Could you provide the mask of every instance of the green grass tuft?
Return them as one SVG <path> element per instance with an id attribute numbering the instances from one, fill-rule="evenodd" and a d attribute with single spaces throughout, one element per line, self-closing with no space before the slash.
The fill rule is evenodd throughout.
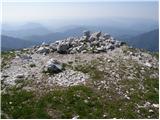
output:
<path id="1" fill-rule="evenodd" d="M 3 68 L 7 65 L 9 65 L 11 61 L 15 56 L 15 52 L 13 51 L 3 51 L 5 52 L 1 52 L 1 56 L 2 60 L 1 64 L 1 68 Z"/>

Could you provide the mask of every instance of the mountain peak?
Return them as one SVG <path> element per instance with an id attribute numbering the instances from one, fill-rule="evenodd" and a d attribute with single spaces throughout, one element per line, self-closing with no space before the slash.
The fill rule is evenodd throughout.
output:
<path id="1" fill-rule="evenodd" d="M 126 44 L 115 39 L 110 35 L 106 33 L 98 32 L 91 33 L 90 31 L 86 30 L 81 37 L 71 37 L 48 44 L 44 42 L 40 45 L 25 49 L 13 51 L 2 52 L 2 101 L 2 106 L 6 108 L 2 113 L 5 116 L 13 118 L 30 118 L 30 114 L 37 118 L 103 118 L 158 118 L 158 111 L 159 107 L 158 98 L 158 80 L 159 76 L 158 59 L 157 54 L 150 53 L 139 49 L 130 47 Z M 10 111 L 11 106 L 14 108 Z M 20 112 L 25 111 L 27 112 Z"/>

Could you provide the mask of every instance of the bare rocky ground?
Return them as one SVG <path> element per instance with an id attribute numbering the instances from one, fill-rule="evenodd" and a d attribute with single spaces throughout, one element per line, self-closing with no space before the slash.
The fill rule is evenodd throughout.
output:
<path id="1" fill-rule="evenodd" d="M 14 51 L 2 53 L 2 73 L 1 77 L 2 111 L 2 118 L 138 118 L 158 118 L 159 114 L 159 81 L 158 83 L 159 75 L 159 67 L 157 55 L 143 50 L 135 49 L 124 45 L 108 51 L 107 52 L 91 53 L 60 54 L 56 52 L 51 52 L 48 54 L 44 54 L 33 52 L 36 49 L 30 48 L 18 51 Z M 44 70 L 45 66 L 51 59 L 58 61 L 62 67 L 62 70 L 56 73 L 49 73 Z"/>

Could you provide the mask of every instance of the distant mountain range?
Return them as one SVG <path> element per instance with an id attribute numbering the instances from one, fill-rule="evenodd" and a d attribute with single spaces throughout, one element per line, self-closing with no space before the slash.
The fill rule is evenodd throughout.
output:
<path id="1" fill-rule="evenodd" d="M 57 32 L 51 32 L 53 33 L 49 32 L 48 34 L 35 35 L 37 34 L 33 35 L 29 35 L 25 37 L 22 38 L 30 41 L 34 41 L 34 42 L 39 44 L 45 41 L 46 43 L 55 42 L 53 41 L 64 39 L 68 37 L 74 37 L 81 36 L 82 32 L 85 30 L 89 30 L 93 32 L 98 31 L 100 31 L 111 34 L 113 36 L 118 39 L 127 39 L 135 36 L 144 32 L 140 31 L 126 29 L 114 27 L 101 26 L 97 27 L 93 26 L 75 26 L 74 28 L 74 25 L 71 29 L 71 27 L 68 27 L 68 30 L 66 26 L 63 31 L 63 28 Z"/>
<path id="2" fill-rule="evenodd" d="M 159 29 L 157 29 L 150 31 L 136 36 L 134 37 L 128 38 L 126 42 L 130 45 L 134 46 L 133 47 L 145 49 L 151 51 L 159 51 Z"/>
<path id="3" fill-rule="evenodd" d="M 34 43 L 29 41 L 24 40 L 17 38 L 12 37 L 4 35 L 1 35 L 1 49 L 2 51 L 15 49 L 19 49 L 27 47 L 32 47 L 30 46 L 34 45 Z"/>
<path id="4" fill-rule="evenodd" d="M 30 41 L 35 41 L 33 42 L 38 43 L 40 44 L 45 41 L 46 43 L 50 43 L 56 41 L 56 40 L 60 40 L 64 39 L 68 37 L 76 37 L 81 35 L 84 30 L 86 30 L 86 28 L 82 27 L 76 27 L 78 28 L 69 29 L 63 32 L 55 32 L 43 35 L 35 35 L 26 37 L 26 39 Z"/>
<path id="5" fill-rule="evenodd" d="M 148 31 L 152 30 L 157 27 L 158 28 L 157 22 L 145 20 L 144 19 L 142 23 L 142 20 L 139 21 L 135 20 L 134 22 L 130 20 L 126 20 L 117 19 L 116 21 L 114 20 L 103 19 L 99 20 L 92 20 L 86 21 L 88 20 L 83 21 L 79 21 L 79 23 L 85 23 L 83 24 L 78 24 L 78 25 L 73 22 L 73 25 L 68 24 L 70 23 L 65 23 L 68 25 L 57 28 L 54 22 L 47 25 L 45 22 L 45 24 L 37 23 L 29 22 L 31 23 L 17 24 L 10 24 L 12 25 L 6 24 L 2 24 L 2 34 L 5 35 L 23 39 L 32 41 L 34 40 L 37 42 L 46 41 L 46 42 L 55 40 L 62 39 L 65 37 L 72 36 L 76 35 L 76 36 L 81 34 L 83 30 L 99 31 L 99 30 L 103 32 L 107 32 L 113 36 L 117 38 L 120 38 L 125 39 L 126 37 L 129 38 Z"/>
<path id="6" fill-rule="evenodd" d="M 106 32 L 110 34 L 116 38 L 116 39 L 127 42 L 128 44 L 134 46 L 132 47 L 143 48 L 152 51 L 158 51 L 158 40 L 159 42 L 158 33 L 159 29 L 154 29 L 156 30 L 150 29 L 153 31 L 147 30 L 151 27 L 147 27 L 149 28 L 145 30 L 132 29 L 123 27 L 109 26 L 86 26 L 88 25 L 78 26 L 73 25 L 71 26 L 65 26 L 56 30 L 56 28 L 54 31 L 47 27 L 37 23 L 29 23 L 16 27 L 14 26 L 4 25 L 2 31 L 2 38 L 1 36 L 2 42 L 2 50 L 15 49 L 17 49 L 31 46 L 32 45 L 38 45 L 42 43 L 43 42 L 50 43 L 55 41 L 64 39 L 68 37 L 74 37 L 81 36 L 81 35 L 84 30 L 89 30 L 93 32 L 95 31 L 99 31 L 99 30 L 106 33 Z"/>
<path id="7" fill-rule="evenodd" d="M 25 24 L 19 27 L 18 25 L 18 27 L 10 26 L 9 28 L 9 25 L 4 25 L 4 28 L 2 24 L 3 29 L 2 30 L 2 34 L 6 34 L 5 35 L 14 37 L 18 38 L 25 39 L 25 37 L 35 35 L 44 35 L 50 33 L 51 31 L 47 29 L 47 28 L 40 24 L 32 23 L 27 23 L 29 24 Z M 8 26 L 8 27 L 5 28 L 5 26 Z"/>

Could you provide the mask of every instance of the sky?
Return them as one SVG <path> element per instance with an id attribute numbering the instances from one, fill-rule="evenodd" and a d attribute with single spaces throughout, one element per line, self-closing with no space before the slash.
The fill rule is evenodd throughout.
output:
<path id="1" fill-rule="evenodd" d="M 83 20 L 88 19 L 113 18 L 117 18 L 144 19 L 148 19 L 158 21 L 158 2 L 157 0 L 149 1 L 143 0 L 139 1 L 135 0 L 130 1 L 124 0 L 119 1 L 113 0 L 99 0 L 101 1 L 95 0 L 3 0 L 2 3 L 2 19 L 4 23 L 11 22 L 30 22 L 37 21 L 58 20 L 68 20 L 81 19 Z"/>
<path id="2" fill-rule="evenodd" d="M 91 2 L 104 1 L 159 1 L 157 0 L 2 0 L 2 2 Z"/>

